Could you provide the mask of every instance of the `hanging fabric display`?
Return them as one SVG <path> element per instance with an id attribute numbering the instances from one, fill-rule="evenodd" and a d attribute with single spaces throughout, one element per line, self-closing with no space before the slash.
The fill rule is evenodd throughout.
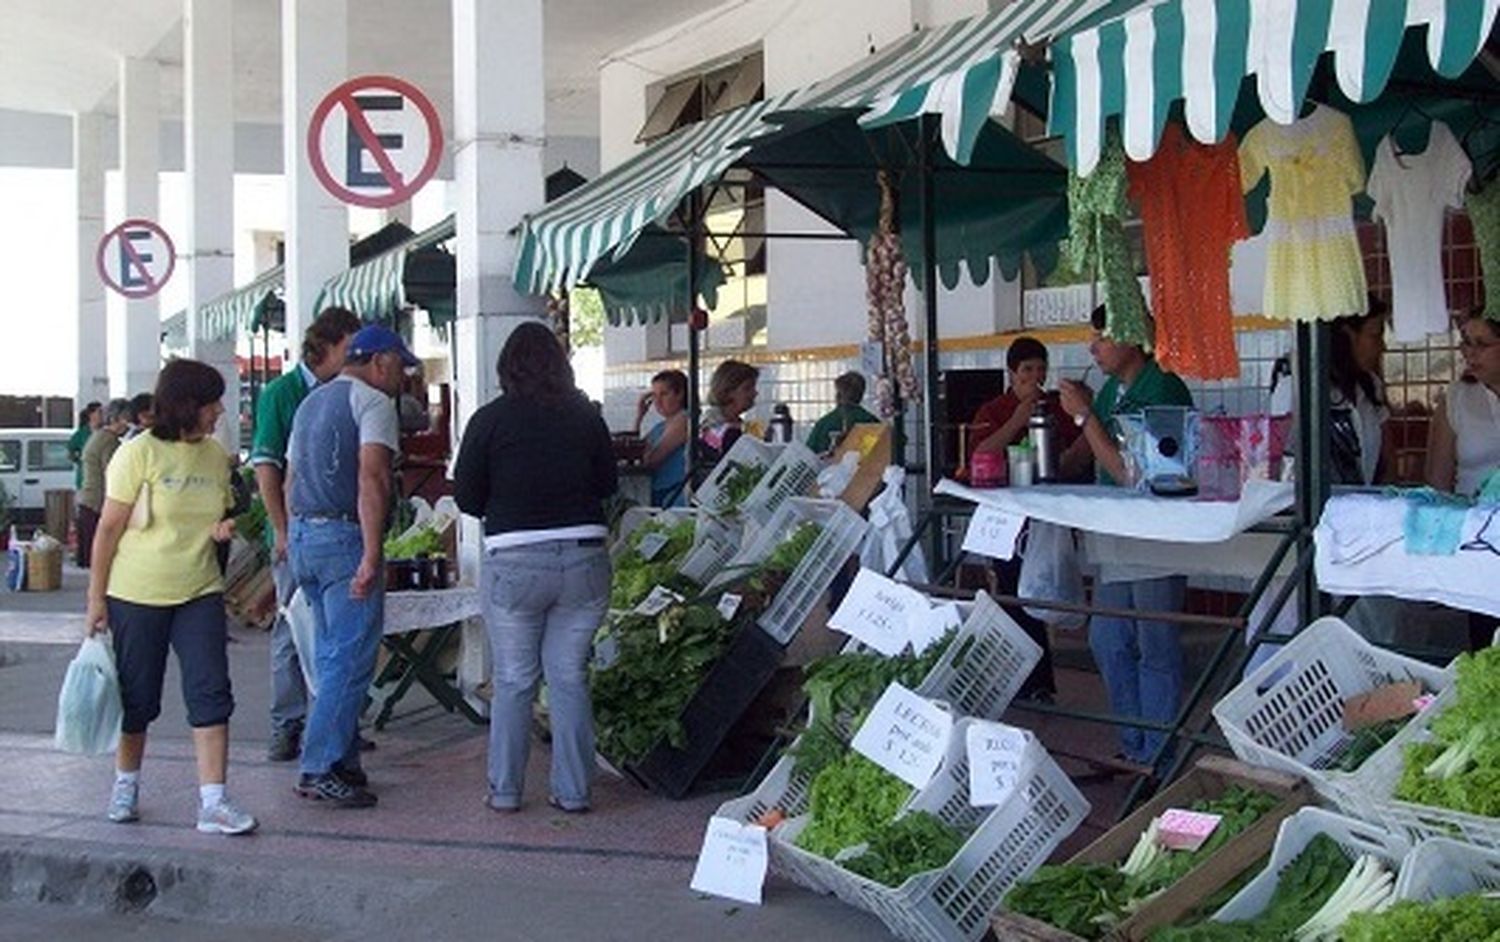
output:
<path id="1" fill-rule="evenodd" d="M 1186 377 L 1208 380 L 1237 378 L 1240 371 L 1230 305 L 1230 250 L 1233 243 L 1249 236 L 1240 182 L 1237 142 L 1233 134 L 1212 147 L 1191 141 L 1177 124 L 1167 124 L 1155 155 L 1148 161 L 1128 165 L 1129 193 L 1141 213 L 1151 288 L 1151 309 L 1155 326 L 1155 355 L 1162 368 Z"/>
<path id="2" fill-rule="evenodd" d="M 1463 206 L 1464 191 L 1472 171 L 1470 161 L 1445 123 L 1433 122 L 1426 150 L 1418 154 L 1400 154 L 1391 135 L 1380 141 L 1366 190 L 1375 203 L 1374 218 L 1385 224 L 1391 275 L 1394 336 L 1397 341 L 1417 341 L 1432 333 L 1446 333 L 1450 327 L 1442 267 L 1442 244 L 1446 211 Z"/>
<path id="3" fill-rule="evenodd" d="M 1097 167 L 1088 178 L 1070 172 L 1068 191 L 1070 226 L 1065 261 L 1075 271 L 1098 276 L 1104 285 L 1106 320 L 1105 336 L 1122 343 L 1137 344 L 1150 350 L 1153 339 L 1144 300 L 1136 274 L 1123 224 L 1127 212 L 1126 195 L 1127 182 L 1123 149 L 1117 134 L 1111 133 Z"/>
<path id="4" fill-rule="evenodd" d="M 1472 225 L 1473 234 L 1479 253 L 1485 291 L 1484 317 L 1500 322 L 1500 186 L 1492 180 L 1476 193 L 1468 193 L 1465 203 Z"/>
<path id="5" fill-rule="evenodd" d="M 880 416 L 887 418 L 894 414 L 896 389 L 906 401 L 920 401 L 921 389 L 914 371 L 910 333 L 904 306 L 904 289 L 908 271 L 896 225 L 896 199 L 891 179 L 884 170 L 878 174 L 881 191 L 881 205 L 878 228 L 868 242 L 866 266 L 869 340 L 882 343 L 887 371 L 876 382 Z"/>
<path id="6" fill-rule="evenodd" d="M 1266 229 L 1269 241 L 1263 312 L 1268 316 L 1297 320 L 1331 319 L 1367 310 L 1367 284 L 1354 224 L 1351 199 L 1365 188 L 1365 168 L 1349 117 L 1320 103 L 1311 114 L 1287 126 L 1265 119 L 1245 135 L 1240 148 L 1241 180 L 1245 193 L 1254 188 L 1265 174 L 1270 174 L 1269 214 Z"/>

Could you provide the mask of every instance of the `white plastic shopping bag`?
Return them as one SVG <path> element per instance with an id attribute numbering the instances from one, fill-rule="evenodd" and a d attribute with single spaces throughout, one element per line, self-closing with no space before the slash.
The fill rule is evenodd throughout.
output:
<path id="1" fill-rule="evenodd" d="M 872 527 L 861 551 L 861 563 L 863 567 L 881 573 L 888 573 L 906 542 L 912 538 L 913 526 L 905 501 L 904 486 L 905 470 L 895 466 L 886 468 L 883 474 L 885 488 L 870 501 L 867 512 Z M 911 551 L 894 577 L 902 581 L 924 583 L 929 582 L 929 572 L 925 556 L 919 543 Z"/>
<path id="2" fill-rule="evenodd" d="M 113 751 L 118 742 L 123 714 L 120 690 L 113 653 L 106 634 L 86 637 L 68 668 L 59 694 L 55 744 L 59 749 L 72 753 L 95 754 Z"/>
<path id="3" fill-rule="evenodd" d="M 1017 590 L 1018 597 L 1073 603 L 1085 602 L 1079 551 L 1073 529 L 1033 519 L 1028 522 L 1022 550 L 1022 561 Z M 1080 628 L 1086 619 L 1085 615 L 1052 609 L 1028 608 L 1026 613 L 1045 623 L 1061 628 Z"/>

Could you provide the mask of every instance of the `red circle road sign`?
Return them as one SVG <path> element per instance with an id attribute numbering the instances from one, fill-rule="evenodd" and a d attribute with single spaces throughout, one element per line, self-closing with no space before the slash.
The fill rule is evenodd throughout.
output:
<path id="1" fill-rule="evenodd" d="M 156 294 L 170 278 L 175 266 L 175 246 L 165 230 L 149 219 L 132 218 L 124 221 L 103 236 L 96 251 L 96 270 L 106 286 L 129 299 L 144 299 Z"/>
<path id="2" fill-rule="evenodd" d="M 340 84 L 321 101 L 310 119 L 307 140 L 308 158 L 316 175 L 328 191 L 346 203 L 369 208 L 387 208 L 406 202 L 434 175 L 442 154 L 442 128 L 434 105 L 420 90 L 406 81 L 388 76 L 362 76 Z"/>

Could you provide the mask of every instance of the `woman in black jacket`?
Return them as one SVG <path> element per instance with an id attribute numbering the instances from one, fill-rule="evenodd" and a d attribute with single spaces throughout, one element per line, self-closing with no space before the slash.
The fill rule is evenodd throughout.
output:
<path id="1" fill-rule="evenodd" d="M 609 431 L 593 405 L 575 388 L 572 370 L 557 338 L 539 322 L 519 326 L 505 343 L 497 364 L 502 395 L 478 410 L 467 424 L 455 469 L 455 498 L 463 512 L 484 519 L 484 536 L 481 593 L 494 664 L 488 769 L 491 809 L 511 812 L 520 809 L 530 740 L 532 705 L 540 677 L 547 681 L 552 734 L 551 805 L 573 813 L 589 810 L 594 762 L 594 731 L 587 669 L 593 638 L 606 612 L 611 578 L 603 502 L 618 489 Z"/>

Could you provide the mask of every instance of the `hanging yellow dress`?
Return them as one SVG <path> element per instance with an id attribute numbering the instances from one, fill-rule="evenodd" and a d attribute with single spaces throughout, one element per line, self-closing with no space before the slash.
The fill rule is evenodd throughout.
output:
<path id="1" fill-rule="evenodd" d="M 1318 320 L 1365 312 L 1367 305 L 1367 289 L 1362 257 L 1354 226 L 1352 198 L 1365 189 L 1366 169 L 1348 116 L 1323 104 L 1310 114 L 1287 126 L 1266 119 L 1246 134 L 1240 146 L 1241 185 L 1248 193 L 1266 173 L 1270 174 L 1269 213 L 1265 231 L 1269 241 L 1263 308 L 1264 315 L 1293 320 Z"/>

